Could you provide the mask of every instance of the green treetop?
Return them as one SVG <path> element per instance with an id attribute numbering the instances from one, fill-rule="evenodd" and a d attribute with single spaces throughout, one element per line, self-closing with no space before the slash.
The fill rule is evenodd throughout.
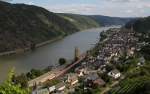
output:
<path id="1" fill-rule="evenodd" d="M 9 74 L 8 77 L 8 78 L 5 82 L 0 85 L 0 94 L 29 94 L 29 89 L 26 89 L 20 87 L 22 86 L 18 84 L 14 84 L 12 81 L 12 77 L 14 76 L 14 69 L 12 69 Z"/>

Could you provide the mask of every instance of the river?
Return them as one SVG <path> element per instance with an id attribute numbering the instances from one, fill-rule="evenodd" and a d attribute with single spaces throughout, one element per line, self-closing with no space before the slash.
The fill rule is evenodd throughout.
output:
<path id="1" fill-rule="evenodd" d="M 0 57 L 0 82 L 4 80 L 7 76 L 9 70 L 14 67 L 17 74 L 27 72 L 31 70 L 32 68 L 37 69 L 42 69 L 48 66 L 53 65 L 57 65 L 58 63 L 58 59 L 62 57 L 67 59 L 69 60 L 73 59 L 74 55 L 74 48 L 77 47 L 79 48 L 81 53 L 85 52 L 89 49 L 93 47 L 96 42 L 98 41 L 100 32 L 108 29 L 113 27 L 101 27 L 103 28 L 99 28 L 93 29 L 85 30 L 82 32 L 78 32 L 68 36 L 62 39 L 49 44 L 36 49 L 36 50 L 31 52 L 27 52 L 23 54 L 19 55 L 15 55 L 7 57 Z"/>

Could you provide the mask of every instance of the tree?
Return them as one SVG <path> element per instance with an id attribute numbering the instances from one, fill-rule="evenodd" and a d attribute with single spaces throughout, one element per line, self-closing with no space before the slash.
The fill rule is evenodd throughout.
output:
<path id="1" fill-rule="evenodd" d="M 111 65 L 107 64 L 109 65 L 105 65 L 107 66 L 105 67 L 108 72 L 114 69 L 114 66 L 110 64 Z"/>
<path id="2" fill-rule="evenodd" d="M 24 74 L 22 74 L 18 76 L 14 76 L 13 79 L 13 80 L 15 84 L 20 84 L 22 88 L 27 88 L 28 86 L 27 81 L 28 83 L 28 79 L 26 75 Z"/>
<path id="3" fill-rule="evenodd" d="M 147 46 L 143 46 L 140 51 L 144 56 L 145 59 L 149 60 L 150 58 L 150 45 L 145 45 Z"/>
<path id="4" fill-rule="evenodd" d="M 31 79 L 33 79 L 43 74 L 43 71 L 35 69 L 31 69 L 31 71 L 27 73 L 27 77 Z"/>
<path id="5" fill-rule="evenodd" d="M 12 82 L 12 78 L 14 75 L 14 70 L 11 70 L 9 74 L 9 76 L 7 80 L 2 84 L 0 86 L 0 94 L 29 94 L 29 89 L 28 88 L 26 89 L 21 88 L 20 84 L 15 84 Z"/>
<path id="6" fill-rule="evenodd" d="M 60 58 L 59 60 L 59 64 L 62 65 L 63 65 L 68 61 L 64 58 Z"/>
<path id="7" fill-rule="evenodd" d="M 105 73 L 101 74 L 100 73 L 100 77 L 106 82 L 111 82 L 111 80 L 109 76 Z"/>

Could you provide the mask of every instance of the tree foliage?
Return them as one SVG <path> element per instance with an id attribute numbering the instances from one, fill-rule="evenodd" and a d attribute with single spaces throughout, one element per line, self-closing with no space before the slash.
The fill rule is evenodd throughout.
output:
<path id="1" fill-rule="evenodd" d="M 65 65 L 63 64 L 67 63 L 67 60 L 64 58 L 60 58 L 59 60 L 59 64 L 61 65 Z"/>
<path id="2" fill-rule="evenodd" d="M 14 76 L 12 79 L 15 84 L 20 84 L 22 88 L 27 88 L 28 86 L 27 81 L 28 83 L 28 79 L 26 75 L 24 74 L 22 74 L 18 76 Z"/>
<path id="3" fill-rule="evenodd" d="M 146 59 L 150 60 L 150 45 L 145 45 L 147 46 L 143 46 L 140 52 L 143 54 Z"/>
<path id="4" fill-rule="evenodd" d="M 30 79 L 33 79 L 43 74 L 44 72 L 45 71 L 34 69 L 30 69 L 32 70 L 25 75 Z"/>
<path id="5" fill-rule="evenodd" d="M 29 94 L 29 89 L 21 88 L 21 85 L 19 84 L 14 84 L 12 81 L 12 77 L 14 76 L 14 72 L 12 69 L 9 74 L 9 76 L 7 80 L 1 85 L 0 86 L 0 94 Z"/>

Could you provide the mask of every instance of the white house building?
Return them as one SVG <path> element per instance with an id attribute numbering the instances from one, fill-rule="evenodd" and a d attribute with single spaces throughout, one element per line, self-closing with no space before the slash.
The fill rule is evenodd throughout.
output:
<path id="1" fill-rule="evenodd" d="M 113 70 L 108 73 L 108 76 L 110 76 L 114 78 L 114 79 L 118 79 L 121 75 L 121 73 L 116 69 Z"/>

